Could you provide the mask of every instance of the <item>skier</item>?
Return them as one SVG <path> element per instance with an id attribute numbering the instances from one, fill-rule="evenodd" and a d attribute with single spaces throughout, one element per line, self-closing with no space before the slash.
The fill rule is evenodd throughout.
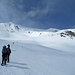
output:
<path id="1" fill-rule="evenodd" d="M 2 53 L 2 61 L 1 65 L 4 66 L 2 65 L 6 65 L 7 55 L 7 53 L 6 46 L 3 46 Z"/>
<path id="2" fill-rule="evenodd" d="M 11 44 L 6 45 L 9 47 L 6 48 L 7 52 L 7 61 L 9 64 L 9 57 L 11 52 L 10 45 Z"/>

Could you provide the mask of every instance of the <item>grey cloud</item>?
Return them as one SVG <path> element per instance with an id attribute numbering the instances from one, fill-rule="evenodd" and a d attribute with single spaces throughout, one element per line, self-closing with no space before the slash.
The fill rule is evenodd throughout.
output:
<path id="1" fill-rule="evenodd" d="M 22 5 L 17 5 L 17 6 L 13 3 L 15 3 L 14 0 L 1 0 L 0 3 L 0 18 L 1 16 L 0 20 L 0 22 L 2 18 L 4 22 L 5 21 L 14 21 L 15 20 L 16 22 L 16 18 L 17 20 L 22 13 L 21 11 L 16 8 L 22 9 Z"/>
<path id="2" fill-rule="evenodd" d="M 1 0 L 0 3 L 0 16 L 3 20 L 10 21 L 19 21 L 21 17 L 22 20 L 26 19 L 24 20 L 29 19 L 33 17 L 41 17 L 48 14 L 49 13 L 54 12 L 54 4 L 59 0 L 55 1 L 57 0 L 41 0 L 41 4 L 40 4 L 38 8 L 38 6 L 38 4 L 36 8 L 34 7 L 36 9 L 33 9 L 27 12 L 23 10 L 23 6 L 22 3 L 23 5 L 23 0 L 18 1 L 18 0 Z M 39 7 L 42 5 L 44 5 L 44 7 L 40 8 Z M 16 4 L 15 1 L 17 1 Z"/>
<path id="3" fill-rule="evenodd" d="M 36 16 L 41 17 L 48 14 L 49 13 L 54 13 L 56 10 L 56 6 L 59 2 L 59 0 L 42 0 L 41 4 L 37 6 L 38 7 L 31 10 L 27 13 L 26 17 L 35 17 Z M 43 5 L 43 7 L 41 9 L 40 6 Z"/>

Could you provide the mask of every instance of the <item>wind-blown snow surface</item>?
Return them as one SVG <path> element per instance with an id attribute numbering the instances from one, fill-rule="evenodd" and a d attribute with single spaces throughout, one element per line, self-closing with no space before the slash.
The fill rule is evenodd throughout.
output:
<path id="1" fill-rule="evenodd" d="M 0 34 L 1 34 L 0 39 L 0 56 L 1 54 L 2 46 L 5 45 L 10 44 L 11 46 L 12 53 L 11 54 L 10 59 L 10 63 L 6 63 L 8 64 L 5 66 L 0 66 L 0 75 L 75 75 L 75 49 L 74 51 L 75 47 L 75 37 L 68 37 L 70 36 L 62 37 L 61 38 L 60 33 L 66 31 L 64 30 L 59 30 L 55 31 L 57 30 L 52 31 L 48 30 L 50 31 L 37 30 L 37 31 L 25 29 L 21 30 L 20 28 L 16 29 L 13 24 L 11 29 L 11 25 L 4 24 L 7 25 L 6 28 L 4 25 L 0 25 L 5 27 L 0 27 L 0 31 L 1 31 Z M 1 61 L 1 55 L 0 57 L 0 63 Z M 71 31 L 74 31 L 74 29 L 72 30 L 71 28 Z M 4 35 L 6 34 L 7 36 Z M 2 32 L 1 30 L 2 29 Z"/>

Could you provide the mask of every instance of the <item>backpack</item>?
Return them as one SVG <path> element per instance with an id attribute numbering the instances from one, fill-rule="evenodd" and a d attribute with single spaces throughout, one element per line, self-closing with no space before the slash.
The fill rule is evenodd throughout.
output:
<path id="1" fill-rule="evenodd" d="M 3 55 L 3 53 L 7 53 L 6 46 L 3 46 L 2 53 Z"/>

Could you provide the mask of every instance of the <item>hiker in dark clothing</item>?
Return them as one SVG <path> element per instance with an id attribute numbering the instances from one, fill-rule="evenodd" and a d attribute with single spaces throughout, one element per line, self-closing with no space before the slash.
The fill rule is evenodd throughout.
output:
<path id="1" fill-rule="evenodd" d="M 7 53 L 6 46 L 3 46 L 2 53 L 2 64 L 0 65 L 6 65 L 7 55 Z"/>
<path id="2" fill-rule="evenodd" d="M 7 52 L 7 61 L 9 64 L 9 57 L 11 52 L 10 45 L 11 44 L 6 45 L 9 47 L 6 48 Z"/>

